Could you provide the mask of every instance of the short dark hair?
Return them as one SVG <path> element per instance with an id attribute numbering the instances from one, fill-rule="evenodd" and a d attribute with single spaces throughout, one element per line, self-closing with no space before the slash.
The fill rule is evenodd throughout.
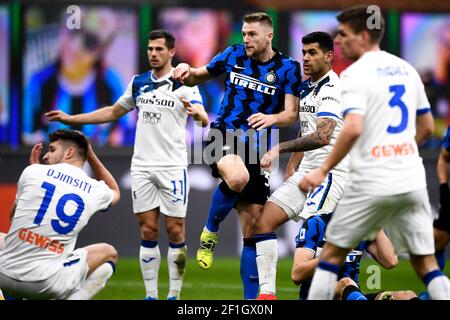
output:
<path id="1" fill-rule="evenodd" d="M 243 21 L 246 23 L 251 23 L 258 22 L 262 24 L 264 24 L 270 27 L 271 28 L 273 28 L 273 23 L 272 19 L 267 13 L 261 12 L 257 12 L 253 13 L 250 13 L 244 16 Z"/>
<path id="2" fill-rule="evenodd" d="M 148 40 L 153 40 L 161 38 L 163 38 L 165 39 L 165 43 L 168 49 L 172 49 L 175 48 L 175 38 L 173 35 L 173 34 L 166 30 L 162 29 L 157 29 L 159 30 L 154 30 L 148 33 Z"/>
<path id="3" fill-rule="evenodd" d="M 325 53 L 330 51 L 334 51 L 333 40 L 333 39 L 329 33 L 318 31 L 317 32 L 313 32 L 308 34 L 303 37 L 302 38 L 302 43 L 305 44 L 317 43 L 319 44 L 319 48 Z"/>
<path id="4" fill-rule="evenodd" d="M 379 43 L 383 37 L 385 28 L 385 22 L 383 17 L 381 14 L 380 21 L 380 28 L 369 28 L 367 22 L 371 17 L 373 13 L 368 12 L 366 4 L 352 7 L 341 12 L 337 16 L 337 20 L 341 23 L 347 23 L 355 33 L 360 33 L 364 31 L 367 31 L 370 37 L 370 43 Z"/>
<path id="5" fill-rule="evenodd" d="M 84 134 L 77 130 L 59 129 L 49 134 L 49 138 L 50 142 L 54 142 L 60 140 L 71 143 L 75 144 L 78 150 L 79 157 L 85 161 L 87 157 L 88 148 L 89 142 Z"/>

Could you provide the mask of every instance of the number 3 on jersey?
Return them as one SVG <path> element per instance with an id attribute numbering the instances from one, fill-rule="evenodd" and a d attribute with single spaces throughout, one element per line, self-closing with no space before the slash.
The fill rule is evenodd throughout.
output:
<path id="1" fill-rule="evenodd" d="M 401 112 L 401 120 L 399 126 L 388 126 L 387 132 L 393 134 L 399 133 L 405 130 L 407 126 L 408 122 L 408 110 L 406 105 L 401 99 L 405 92 L 405 85 L 393 85 L 389 87 L 389 91 L 395 93 L 389 102 L 389 106 L 392 108 L 396 107 L 400 108 Z"/>
<path id="2" fill-rule="evenodd" d="M 51 223 L 52 227 L 57 233 L 62 234 L 66 234 L 74 229 L 85 207 L 84 202 L 81 197 L 74 193 L 70 193 L 62 196 L 58 201 L 56 208 L 56 212 L 59 219 L 52 219 Z M 43 200 L 34 221 L 35 224 L 40 225 L 48 209 L 50 203 L 55 192 L 56 186 L 47 182 L 43 182 L 41 187 L 46 190 Z M 65 206 L 68 201 L 73 201 L 77 204 L 77 209 L 73 215 L 67 215 L 64 210 L 65 210 Z M 60 220 L 68 225 L 61 225 Z"/>

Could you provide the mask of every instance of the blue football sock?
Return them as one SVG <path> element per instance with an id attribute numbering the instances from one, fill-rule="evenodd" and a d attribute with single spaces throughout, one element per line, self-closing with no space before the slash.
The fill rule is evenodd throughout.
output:
<path id="1" fill-rule="evenodd" d="M 445 255 L 445 250 L 439 250 L 441 251 L 436 251 L 435 254 L 440 270 L 443 271 L 445 267 L 446 258 Z"/>
<path id="2" fill-rule="evenodd" d="M 343 293 L 342 296 L 342 300 L 368 300 L 360 290 L 359 288 L 353 285 L 350 285 L 345 288 Z"/>
<path id="3" fill-rule="evenodd" d="M 257 264 L 256 263 L 256 247 L 254 239 L 244 239 L 244 243 L 241 255 L 240 266 L 240 273 L 243 285 L 244 291 L 244 299 L 256 299 L 258 295 L 259 284 Z"/>
<path id="4" fill-rule="evenodd" d="M 347 300 L 367 300 L 367 299 L 362 293 L 358 291 L 353 291 L 355 292 L 350 293 L 348 297 L 347 296 Z"/>
<path id="5" fill-rule="evenodd" d="M 218 232 L 220 223 L 222 222 L 234 206 L 238 198 L 239 193 L 232 191 L 223 180 L 216 189 L 213 196 L 208 215 L 206 226 L 207 229 L 212 232 Z"/>

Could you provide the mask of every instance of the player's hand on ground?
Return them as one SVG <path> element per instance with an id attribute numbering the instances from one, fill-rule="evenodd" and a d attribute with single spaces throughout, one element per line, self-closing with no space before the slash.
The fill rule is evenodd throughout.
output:
<path id="1" fill-rule="evenodd" d="M 257 113 L 252 115 L 246 120 L 248 120 L 248 124 L 254 129 L 260 130 L 264 129 L 273 125 L 276 121 L 277 120 L 275 115 L 268 115 L 261 113 Z"/>
<path id="2" fill-rule="evenodd" d="M 58 110 L 54 110 L 46 113 L 45 114 L 49 121 L 57 121 L 66 124 L 70 124 L 70 120 L 71 116 L 66 114 L 65 112 Z"/>
<path id="3" fill-rule="evenodd" d="M 190 67 L 188 64 L 184 63 L 181 63 L 177 65 L 177 66 L 173 71 L 173 76 L 172 74 L 173 79 L 177 80 L 183 83 L 184 83 L 184 80 L 188 78 L 190 75 Z"/>
<path id="4" fill-rule="evenodd" d="M 313 190 L 318 186 L 319 186 L 326 176 L 326 172 L 325 172 L 320 168 L 316 168 L 318 169 L 313 170 L 309 173 L 303 177 L 299 184 L 300 189 L 304 192 L 308 193 Z"/>
<path id="5" fill-rule="evenodd" d="M 35 144 L 32 149 L 30 154 L 29 161 L 30 164 L 39 164 L 40 162 L 39 158 L 43 148 L 43 143 L 41 142 L 36 144 Z"/>
<path id="6" fill-rule="evenodd" d="M 263 155 L 263 156 L 260 162 L 260 166 L 263 168 L 270 168 L 272 164 L 272 161 L 278 158 L 279 156 L 279 145 L 277 144 L 276 146 Z"/>

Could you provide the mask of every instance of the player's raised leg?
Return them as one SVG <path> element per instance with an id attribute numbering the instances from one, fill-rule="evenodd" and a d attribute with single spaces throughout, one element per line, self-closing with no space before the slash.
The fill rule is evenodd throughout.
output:
<path id="1" fill-rule="evenodd" d="M 216 189 L 213 196 L 208 215 L 207 221 L 200 238 L 200 245 L 197 254 L 197 262 L 200 267 L 204 269 L 211 268 L 213 261 L 213 253 L 215 246 L 218 242 L 218 235 L 220 223 L 223 221 L 236 204 L 239 194 L 245 187 L 249 179 L 249 174 L 241 158 L 238 155 L 230 154 L 221 158 L 217 164 L 217 173 L 223 180 Z"/>

